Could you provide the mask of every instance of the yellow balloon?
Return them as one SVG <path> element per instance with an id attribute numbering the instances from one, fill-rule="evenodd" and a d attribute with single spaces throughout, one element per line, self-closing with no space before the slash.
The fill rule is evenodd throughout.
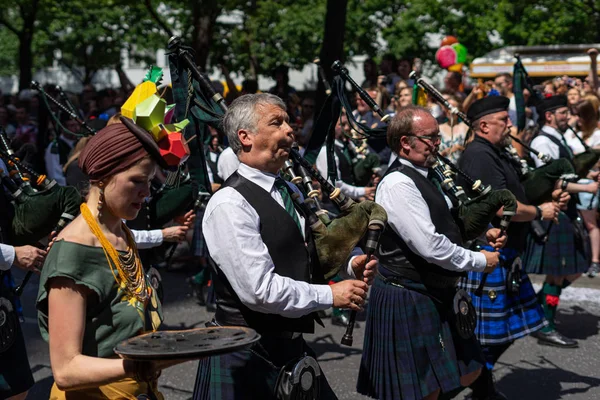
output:
<path id="1" fill-rule="evenodd" d="M 455 64 L 449 67 L 448 66 L 448 71 L 455 72 L 462 72 L 462 68 L 464 64 L 462 63 L 458 63 L 460 64 Z"/>

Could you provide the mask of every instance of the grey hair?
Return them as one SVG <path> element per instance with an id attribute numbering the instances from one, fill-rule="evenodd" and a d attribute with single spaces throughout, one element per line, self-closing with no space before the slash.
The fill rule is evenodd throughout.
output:
<path id="1" fill-rule="evenodd" d="M 286 111 L 286 105 L 280 97 L 267 93 L 260 93 L 258 94 L 247 94 L 237 98 L 233 101 L 225 114 L 223 121 L 223 129 L 227 136 L 231 148 L 236 155 L 241 151 L 242 145 L 238 136 L 238 131 L 243 129 L 251 132 L 256 133 L 258 120 L 259 116 L 256 109 L 258 105 L 275 105 Z"/>

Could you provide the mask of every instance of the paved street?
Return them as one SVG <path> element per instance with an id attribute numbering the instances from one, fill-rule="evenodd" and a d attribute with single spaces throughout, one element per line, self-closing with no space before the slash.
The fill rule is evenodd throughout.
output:
<path id="1" fill-rule="evenodd" d="M 580 340 L 580 348 L 573 350 L 565 350 L 539 346 L 533 338 L 520 339 L 501 359 L 497 371 L 499 388 L 511 399 L 564 400 L 583 400 L 600 399 L 600 338 L 598 334 L 600 325 L 600 277 L 593 280 L 583 277 L 574 288 L 566 289 L 558 317 L 559 329 L 569 336 Z M 354 391 L 360 358 L 364 323 L 355 331 L 355 342 L 352 348 L 338 345 L 345 329 L 331 325 L 330 320 L 325 320 L 326 329 L 318 327 L 316 334 L 308 336 L 308 340 L 319 355 L 319 361 L 339 399 L 365 399 Z M 178 329 L 200 327 L 211 317 L 191 296 L 184 279 L 189 274 L 183 271 L 163 272 L 166 290 L 165 313 L 165 329 Z M 27 399 L 47 399 L 52 380 L 47 345 L 40 337 L 35 320 L 34 303 L 37 281 L 32 281 L 24 295 L 26 321 L 24 329 L 28 346 L 30 361 L 37 384 L 30 393 Z M 159 381 L 166 399 L 182 400 L 191 398 L 197 363 L 190 362 L 166 370 Z"/>

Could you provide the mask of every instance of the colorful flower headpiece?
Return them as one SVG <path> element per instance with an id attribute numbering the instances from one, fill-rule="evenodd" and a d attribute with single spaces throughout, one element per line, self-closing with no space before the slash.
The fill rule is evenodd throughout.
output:
<path id="1" fill-rule="evenodd" d="M 189 122 L 187 119 L 176 123 L 171 123 L 174 113 L 174 105 L 167 105 L 165 100 L 160 97 L 157 87 L 163 76 L 162 68 L 151 66 L 146 74 L 142 83 L 138 85 L 121 108 L 121 114 L 125 117 L 130 119 L 139 127 L 150 133 L 158 145 L 163 159 L 169 167 L 177 167 L 187 160 L 190 154 L 187 142 L 182 132 Z"/>

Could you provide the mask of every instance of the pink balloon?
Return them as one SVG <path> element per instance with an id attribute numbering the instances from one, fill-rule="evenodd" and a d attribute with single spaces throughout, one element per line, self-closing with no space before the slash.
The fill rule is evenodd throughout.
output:
<path id="1" fill-rule="evenodd" d="M 457 63 L 457 56 L 456 52 L 452 47 L 447 45 L 448 46 L 442 46 L 436 53 L 436 60 L 440 66 L 445 69 Z"/>

